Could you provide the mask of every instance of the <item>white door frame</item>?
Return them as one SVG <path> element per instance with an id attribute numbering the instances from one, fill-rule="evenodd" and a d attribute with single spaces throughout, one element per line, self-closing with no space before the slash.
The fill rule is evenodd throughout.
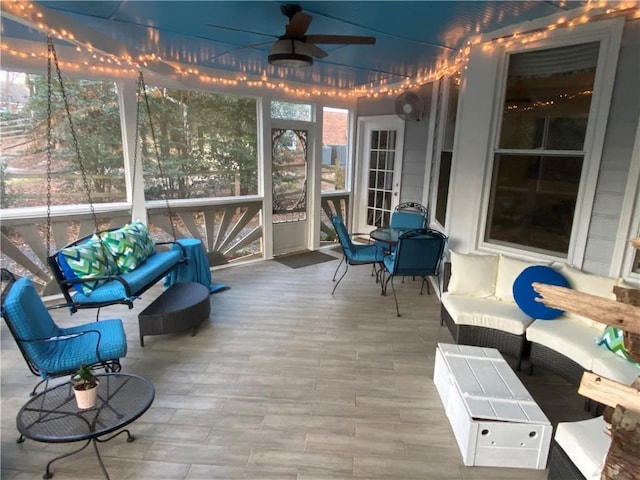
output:
<path id="1" fill-rule="evenodd" d="M 391 211 L 399 202 L 401 187 L 402 165 L 404 146 L 404 136 L 405 122 L 396 115 L 383 115 L 381 116 L 364 116 L 358 118 L 355 171 L 353 191 L 354 191 L 351 229 L 360 232 L 368 232 L 373 229 L 367 222 L 367 203 L 369 172 L 369 157 L 371 133 L 375 130 L 396 130 L 396 151 L 394 167 Z"/>

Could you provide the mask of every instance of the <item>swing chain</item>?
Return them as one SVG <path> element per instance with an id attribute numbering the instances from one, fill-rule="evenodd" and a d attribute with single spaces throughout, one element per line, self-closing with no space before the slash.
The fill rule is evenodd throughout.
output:
<path id="1" fill-rule="evenodd" d="M 168 181 L 168 177 L 166 177 L 160 158 L 157 141 L 153 124 L 146 87 L 142 71 L 140 71 L 138 81 L 138 96 L 142 95 L 144 100 L 147 114 L 149 121 L 149 127 L 152 140 L 153 148 L 158 168 L 158 172 L 163 185 L 163 193 L 165 201 L 174 240 L 177 238 L 173 219 L 173 213 L 170 205 L 168 193 L 169 188 Z M 139 117 L 140 102 L 138 101 L 137 109 L 136 128 L 136 139 L 138 139 Z M 136 148 L 136 154 L 134 154 L 134 182 L 135 180 L 135 176 L 137 156 L 137 146 Z"/>
<path id="2" fill-rule="evenodd" d="M 55 65 L 61 93 L 64 104 L 67 117 L 75 151 L 78 165 L 80 169 L 84 186 L 96 232 L 100 231 L 98 219 L 94 207 L 88 180 L 86 170 L 82 161 L 79 145 L 77 138 L 70 111 L 68 99 L 62 78 L 61 72 L 59 66 L 58 60 L 53 43 L 52 37 L 48 35 L 48 44 L 50 47 L 52 55 Z"/>
<path id="3" fill-rule="evenodd" d="M 51 36 L 48 36 L 47 44 L 48 48 L 47 77 L 47 129 L 46 133 L 47 137 L 47 146 L 46 150 L 47 156 L 47 166 L 46 189 L 47 206 L 46 215 L 47 220 L 46 231 L 46 237 L 47 257 L 51 256 L 51 184 L 52 148 L 53 150 L 52 139 L 51 112 L 52 89 L 51 70 L 51 62 L 53 47 Z"/>

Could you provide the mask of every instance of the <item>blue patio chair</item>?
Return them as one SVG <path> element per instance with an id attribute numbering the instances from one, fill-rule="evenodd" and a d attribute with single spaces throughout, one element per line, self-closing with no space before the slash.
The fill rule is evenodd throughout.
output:
<path id="1" fill-rule="evenodd" d="M 391 216 L 389 227 L 393 228 L 414 229 L 426 228 L 428 221 L 428 212 L 427 208 L 420 204 L 415 202 L 403 202 L 396 206 Z M 386 244 L 378 241 L 374 241 L 375 244 L 388 251 L 387 253 L 395 251 L 395 246 Z"/>
<path id="2" fill-rule="evenodd" d="M 422 278 L 420 294 L 423 294 L 424 283 L 427 283 L 428 294 L 430 293 L 427 277 L 437 277 L 439 287 L 440 266 L 444 253 L 447 237 L 440 232 L 428 229 L 415 229 L 402 234 L 399 238 L 395 251 L 385 256 L 383 260 L 384 269 L 383 274 L 387 278 L 382 280 L 382 293 L 386 296 L 387 284 L 391 282 L 398 318 L 400 315 L 397 298 L 393 281 L 395 276 L 418 276 Z"/>
<path id="3" fill-rule="evenodd" d="M 391 216 L 390 226 L 394 228 L 426 228 L 428 225 L 428 209 L 419 203 L 415 202 L 402 202 L 396 206 Z"/>
<path id="4" fill-rule="evenodd" d="M 121 319 L 103 320 L 66 328 L 62 328 L 56 325 L 30 279 L 25 277 L 15 280 L 12 274 L 4 270 L 2 275 L 7 284 L 2 294 L 2 315 L 24 358 L 31 372 L 42 379 L 34 388 L 31 394 L 35 395 L 38 386 L 52 378 L 71 374 L 77 370 L 81 364 L 88 364 L 95 368 L 104 368 L 109 372 L 116 372 L 121 370 L 119 359 L 125 356 L 127 351 L 127 342 Z"/>
<path id="5" fill-rule="evenodd" d="M 384 251 L 379 245 L 371 244 L 353 244 L 351 236 L 347 230 L 341 217 L 337 215 L 333 215 L 332 221 L 335 231 L 343 252 L 343 256 L 334 273 L 333 280 L 335 283 L 337 273 L 344 261 L 345 265 L 345 270 L 336 283 L 332 291 L 333 295 L 339 283 L 343 279 L 347 272 L 349 265 L 373 265 L 374 270 L 373 272 L 377 277 L 376 266 L 381 263 L 384 255 Z"/>

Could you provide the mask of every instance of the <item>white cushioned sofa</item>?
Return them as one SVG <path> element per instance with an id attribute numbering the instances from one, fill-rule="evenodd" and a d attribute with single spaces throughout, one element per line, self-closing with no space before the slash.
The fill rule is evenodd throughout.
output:
<path id="1" fill-rule="evenodd" d="M 548 480 L 600 480 L 607 454 L 611 444 L 611 438 L 606 430 L 607 426 L 602 416 L 574 422 L 560 422 L 557 427 L 552 444 L 548 465 L 549 471 Z"/>
<path id="2" fill-rule="evenodd" d="M 574 290 L 607 298 L 614 298 L 613 286 L 619 282 L 615 279 L 586 273 L 565 264 L 532 263 L 502 255 L 461 254 L 451 250 L 451 261 L 446 263 L 443 278 L 443 293 L 441 297 L 441 322 L 446 325 L 457 343 L 497 348 L 501 353 L 515 357 L 519 368 L 523 359 L 528 358 L 532 369 L 536 366 L 543 367 L 578 385 L 584 371 L 591 371 L 629 385 L 640 373 L 638 365 L 628 361 L 598 343 L 604 329 L 604 324 L 567 312 L 552 320 L 536 319 L 524 313 L 514 300 L 513 285 L 523 270 L 534 265 L 545 265 L 560 273 Z"/>

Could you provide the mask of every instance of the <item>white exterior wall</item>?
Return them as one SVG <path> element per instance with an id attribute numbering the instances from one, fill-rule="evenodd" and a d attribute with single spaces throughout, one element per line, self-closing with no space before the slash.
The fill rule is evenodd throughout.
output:
<path id="1" fill-rule="evenodd" d="M 578 250 L 573 256 L 577 259 L 584 258 L 577 266 L 589 272 L 614 276 L 620 272 L 620 259 L 613 259 L 617 243 L 626 241 L 619 232 L 627 232 L 630 218 L 621 218 L 623 208 L 640 113 L 640 26 L 637 21 L 626 21 L 625 28 L 615 75 L 615 80 L 593 202 L 587 201 L 582 207 L 587 216 L 577 222 L 578 231 L 583 230 L 589 234 L 577 240 Z M 500 47 L 485 52 L 479 47 L 472 47 L 467 68 L 463 76 L 455 139 L 448 208 L 449 219 L 446 233 L 450 236 L 449 249 L 463 252 L 476 251 L 490 247 L 482 244 L 481 233 L 487 206 L 483 194 L 491 177 L 491 159 L 493 154 L 495 109 L 500 108 L 499 101 L 502 78 L 502 64 L 506 55 Z M 536 259 L 536 254 L 523 251 L 504 252 Z M 632 188 L 638 189 L 637 182 Z"/>
<path id="2" fill-rule="evenodd" d="M 483 51 L 481 47 L 475 45 L 471 50 L 468 67 L 463 77 L 460 92 L 451 174 L 451 181 L 449 190 L 447 231 L 445 232 L 450 238 L 448 245 L 450 249 L 461 252 L 467 252 L 475 249 L 480 221 L 483 190 L 492 146 L 491 135 L 491 121 L 497 90 L 498 74 L 504 54 L 502 49 L 496 48 L 490 51 Z"/>
<path id="3" fill-rule="evenodd" d="M 627 21 L 625 27 L 621 44 L 610 110 L 592 215 L 582 267 L 587 271 L 604 275 L 618 276 L 619 266 L 612 263 L 615 245 L 626 240 L 623 232 L 627 230 L 628 225 L 623 225 L 621 234 L 617 233 L 622 219 L 621 215 L 631 163 L 631 157 L 635 141 L 635 136 L 640 116 L 640 22 Z"/>
<path id="4" fill-rule="evenodd" d="M 426 165 L 425 164 L 425 154 L 427 147 L 431 107 L 431 96 L 432 84 L 423 86 L 418 92 L 424 101 L 424 112 L 421 121 L 405 121 L 405 132 L 402 171 L 400 183 L 400 202 L 411 201 L 422 203 L 424 192 L 428 187 L 424 182 Z M 357 116 L 395 115 L 394 107 L 395 97 L 385 97 L 363 98 L 358 99 Z"/>

